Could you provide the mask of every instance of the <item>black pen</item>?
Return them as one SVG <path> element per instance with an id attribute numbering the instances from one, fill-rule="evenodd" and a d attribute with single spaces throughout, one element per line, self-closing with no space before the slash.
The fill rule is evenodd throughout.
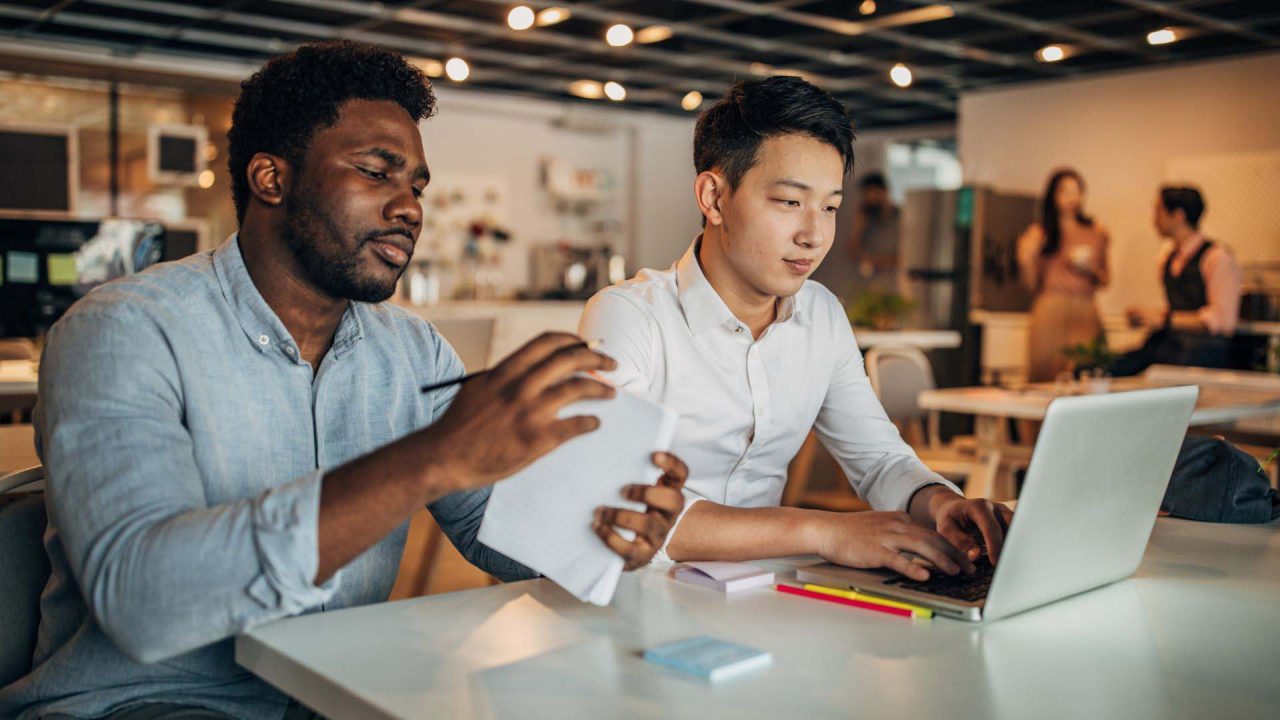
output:
<path id="1" fill-rule="evenodd" d="M 421 387 L 421 392 L 425 393 L 434 391 L 454 385 L 461 384 L 489 371 L 487 369 L 470 373 L 451 379 L 427 385 Z M 570 348 L 574 348 L 584 346 L 589 349 L 594 350 L 604 343 L 601 339 L 595 339 L 597 340 L 583 341 L 565 347 Z"/>

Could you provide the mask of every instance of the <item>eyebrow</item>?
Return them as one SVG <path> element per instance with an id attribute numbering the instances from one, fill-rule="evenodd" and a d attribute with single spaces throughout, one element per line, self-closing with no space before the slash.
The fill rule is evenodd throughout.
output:
<path id="1" fill-rule="evenodd" d="M 807 184 L 794 179 L 781 179 L 773 183 L 774 186 L 779 185 L 796 188 L 802 191 L 811 191 L 813 188 Z M 830 195 L 843 196 L 843 189 L 837 189 L 828 194 Z"/>
<path id="2" fill-rule="evenodd" d="M 404 168 L 407 164 L 406 159 L 400 154 L 386 148 L 380 147 L 367 148 L 356 153 L 358 155 L 374 156 L 380 159 L 396 169 Z M 414 179 L 422 179 L 428 182 L 430 181 L 430 172 L 426 165 L 420 165 L 414 172 Z"/>

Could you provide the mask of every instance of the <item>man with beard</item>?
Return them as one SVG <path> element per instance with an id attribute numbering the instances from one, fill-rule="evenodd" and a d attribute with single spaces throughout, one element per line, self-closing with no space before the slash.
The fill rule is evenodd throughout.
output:
<path id="1" fill-rule="evenodd" d="M 571 335 L 545 334 L 467 385 L 423 394 L 419 387 L 463 374 L 458 357 L 427 323 L 387 304 L 422 228 L 420 197 L 430 177 L 417 124 L 435 110 L 428 80 L 400 56 L 374 47 L 340 43 L 305 47 L 272 61 L 243 84 L 229 135 L 233 193 L 241 230 L 218 249 L 111 283 L 87 295 L 51 330 L 42 363 L 36 440 L 47 471 L 50 526 L 45 539 L 53 574 L 43 596 L 38 643 L 31 673 L 0 692 L 0 717 L 305 718 L 308 712 L 234 664 L 232 636 L 248 628 L 284 616 L 384 601 L 396 578 L 410 514 L 425 505 L 466 558 L 502 579 L 532 578 L 532 572 L 476 542 L 490 485 L 598 424 L 596 417 L 558 417 L 575 400 L 611 397 L 614 389 L 583 374 L 616 366 Z M 631 486 L 623 494 L 648 506 L 647 513 L 615 510 L 595 524 L 597 534 L 633 568 L 650 560 L 682 506 L 683 464 L 660 453 L 653 459 L 666 473 L 655 486 Z M 639 533 L 626 542 L 614 526 Z"/>

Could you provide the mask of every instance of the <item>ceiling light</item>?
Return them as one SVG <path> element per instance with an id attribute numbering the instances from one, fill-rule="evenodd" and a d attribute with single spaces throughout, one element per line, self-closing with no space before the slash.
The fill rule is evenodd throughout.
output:
<path id="1" fill-rule="evenodd" d="M 889 74 L 890 78 L 895 85 L 905 88 L 911 86 L 913 79 L 912 73 L 908 67 L 902 63 L 898 63 L 891 69 Z"/>
<path id="2" fill-rule="evenodd" d="M 571 18 L 571 11 L 566 8 L 560 7 L 549 7 L 538 12 L 536 18 L 536 24 L 540 27 L 544 27 L 557 24 Z"/>
<path id="3" fill-rule="evenodd" d="M 1066 57 L 1066 53 L 1063 47 L 1058 45 L 1049 45 L 1040 49 L 1036 54 L 1036 59 L 1042 62 L 1047 62 L 1051 63 L 1060 61 Z"/>
<path id="4" fill-rule="evenodd" d="M 470 68 L 466 61 L 457 57 L 453 57 L 446 62 L 444 67 L 445 73 L 449 79 L 458 82 L 463 82 L 470 76 Z"/>
<path id="5" fill-rule="evenodd" d="M 869 15 L 875 13 L 877 8 L 875 0 L 865 0 L 859 5 L 858 10 L 861 15 Z"/>
<path id="6" fill-rule="evenodd" d="M 610 100 L 617 101 L 621 101 L 625 99 L 627 95 L 626 89 L 620 84 L 614 81 L 607 81 L 604 86 L 604 93 Z"/>
<path id="7" fill-rule="evenodd" d="M 198 176 L 198 184 L 200 188 L 207 189 L 213 187 L 215 180 L 215 175 L 214 171 L 210 169 L 205 169 Z"/>
<path id="8" fill-rule="evenodd" d="M 698 109 L 701 105 L 703 101 L 703 95 L 698 91 L 694 90 L 686 94 L 681 101 L 681 107 L 687 111 L 693 111 Z"/>
<path id="9" fill-rule="evenodd" d="M 582 79 L 574 81 L 569 85 L 569 92 L 578 97 L 595 100 L 600 99 L 604 96 L 604 91 L 601 83 L 593 80 Z"/>
<path id="10" fill-rule="evenodd" d="M 1160 45 L 1173 43 L 1179 39 L 1178 35 L 1173 28 L 1166 27 L 1152 32 L 1147 35 L 1147 42 L 1151 45 Z"/>
<path id="11" fill-rule="evenodd" d="M 630 27 L 624 24 L 615 24 L 608 29 L 606 33 L 606 40 L 610 46 L 619 47 L 628 45 L 634 40 L 634 34 Z"/>
<path id="12" fill-rule="evenodd" d="M 654 25 L 639 30 L 635 35 L 635 42 L 642 44 L 651 44 L 665 41 L 673 36 L 673 32 L 670 27 L 662 25 Z"/>
<path id="13" fill-rule="evenodd" d="M 773 69 L 770 65 L 760 62 L 752 62 L 749 67 L 751 73 L 758 76 L 766 76 L 772 74 Z"/>
<path id="14" fill-rule="evenodd" d="M 515 30 L 525 30 L 532 27 L 535 21 L 535 14 L 533 10 L 527 6 L 521 5 L 511 9 L 507 17 L 507 23 L 509 27 Z"/>
<path id="15" fill-rule="evenodd" d="M 443 76 L 445 71 L 444 64 L 437 59 L 415 57 L 410 59 L 411 63 L 423 71 L 428 77 L 435 78 Z"/>

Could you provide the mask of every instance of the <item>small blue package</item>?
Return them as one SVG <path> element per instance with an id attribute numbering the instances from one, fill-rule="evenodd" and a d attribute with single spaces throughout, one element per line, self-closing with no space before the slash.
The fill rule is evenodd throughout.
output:
<path id="1" fill-rule="evenodd" d="M 715 682 L 727 679 L 755 669 L 769 666 L 772 661 L 772 654 L 761 650 L 723 641 L 707 636 L 698 636 L 658 646 L 645 650 L 644 657 L 648 661 Z"/>

